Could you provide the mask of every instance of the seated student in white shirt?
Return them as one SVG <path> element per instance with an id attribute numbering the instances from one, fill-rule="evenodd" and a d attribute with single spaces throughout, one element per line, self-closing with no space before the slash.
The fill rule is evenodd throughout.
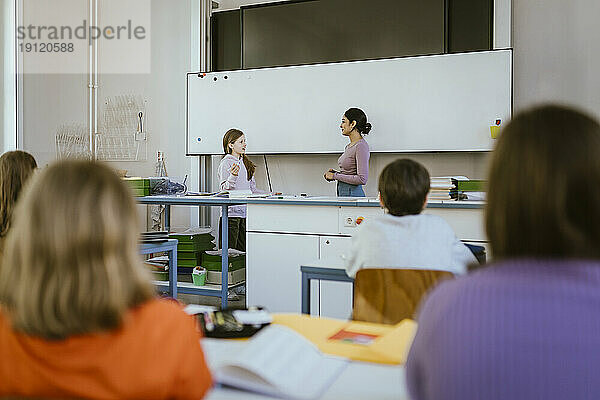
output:
<path id="1" fill-rule="evenodd" d="M 467 270 L 467 265 L 477 262 L 473 254 L 456 236 L 453 230 L 444 219 L 434 215 L 422 214 L 430 187 L 430 175 L 423 165 L 408 159 L 399 159 L 386 166 L 380 175 L 378 186 L 381 204 L 387 210 L 385 215 L 364 222 L 353 237 L 351 250 L 346 259 L 346 269 L 349 276 L 354 277 L 358 270 L 368 268 L 389 268 L 428 269 L 448 271 L 457 274 L 464 274 Z"/>

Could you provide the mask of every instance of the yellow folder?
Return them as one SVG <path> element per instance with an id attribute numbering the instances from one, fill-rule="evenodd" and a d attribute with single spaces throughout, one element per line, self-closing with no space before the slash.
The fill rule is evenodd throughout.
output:
<path id="1" fill-rule="evenodd" d="M 359 361 L 388 364 L 402 364 L 406 362 L 406 358 L 416 331 L 417 323 L 407 318 L 396 325 L 386 325 L 355 321 L 348 321 L 324 318 L 311 317 L 303 314 L 274 314 L 273 323 L 285 326 L 294 330 L 316 345 L 323 353 L 340 356 Z M 367 345 L 348 343 L 338 340 L 330 340 L 329 338 L 342 330 L 352 332 L 379 336 Z"/>

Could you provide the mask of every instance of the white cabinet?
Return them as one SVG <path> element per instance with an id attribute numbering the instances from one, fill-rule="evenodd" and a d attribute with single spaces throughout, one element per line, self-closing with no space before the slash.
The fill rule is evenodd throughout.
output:
<path id="1" fill-rule="evenodd" d="M 338 211 L 339 207 L 331 206 L 306 206 L 284 205 L 273 205 L 267 204 L 263 205 L 249 204 L 247 208 L 247 230 L 250 231 L 285 233 L 321 234 L 328 234 L 337 233 L 338 225 Z"/>
<path id="2" fill-rule="evenodd" d="M 352 310 L 352 299 L 353 285 L 349 282 L 341 282 L 319 281 L 319 290 L 316 294 L 311 288 L 311 314 L 313 309 L 313 303 L 317 296 L 319 301 L 319 316 L 324 317 L 346 319 L 350 317 Z M 345 265 L 342 255 L 347 254 L 351 248 L 352 238 L 345 236 L 320 236 L 320 260 L 333 266 Z"/>
<path id="3" fill-rule="evenodd" d="M 319 236 L 319 259 L 331 261 L 335 265 L 343 265 L 344 260 L 342 256 L 349 252 L 351 245 L 351 237 L 347 236 Z"/>
<path id="4" fill-rule="evenodd" d="M 319 236 L 313 235 L 304 235 L 261 233 L 247 232 L 247 302 L 248 306 L 257 305 L 265 306 L 270 312 L 294 312 L 299 313 L 301 309 L 301 275 L 299 266 L 303 263 L 313 262 L 319 255 Z"/>

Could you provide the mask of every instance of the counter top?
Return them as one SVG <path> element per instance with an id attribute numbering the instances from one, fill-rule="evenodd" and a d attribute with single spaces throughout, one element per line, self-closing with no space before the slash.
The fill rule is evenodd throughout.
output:
<path id="1" fill-rule="evenodd" d="M 232 205 L 253 204 L 276 205 L 285 205 L 355 207 L 380 207 L 379 200 L 375 197 L 363 197 L 359 198 L 345 197 L 311 196 L 307 197 L 293 196 L 275 196 L 267 198 L 256 198 L 252 197 L 244 198 L 229 198 L 213 196 L 192 196 L 170 195 L 158 195 L 154 196 L 137 197 L 137 202 L 141 204 L 151 204 L 184 205 L 190 206 L 197 205 Z M 486 202 L 478 201 L 441 201 L 437 200 L 427 202 L 427 208 L 446 208 L 469 209 L 479 209 L 484 208 Z"/>

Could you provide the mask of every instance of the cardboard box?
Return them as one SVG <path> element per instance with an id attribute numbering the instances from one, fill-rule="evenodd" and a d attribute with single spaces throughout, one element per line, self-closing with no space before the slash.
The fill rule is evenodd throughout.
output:
<path id="1" fill-rule="evenodd" d="M 229 285 L 240 283 L 245 281 L 245 275 L 247 269 L 243 268 L 238 270 L 228 272 L 228 281 Z M 206 282 L 208 284 L 221 284 L 221 272 L 211 271 L 207 271 L 207 275 Z"/>

